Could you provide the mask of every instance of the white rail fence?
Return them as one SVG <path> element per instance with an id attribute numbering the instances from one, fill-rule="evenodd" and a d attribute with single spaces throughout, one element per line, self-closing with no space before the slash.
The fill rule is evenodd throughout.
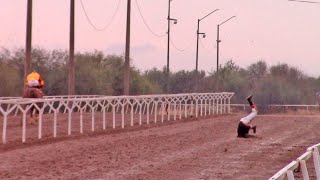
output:
<path id="1" fill-rule="evenodd" d="M 319 180 L 320 178 L 320 169 L 319 152 L 320 144 L 316 144 L 316 145 L 309 147 L 306 152 L 279 171 L 273 176 L 268 180 L 281 180 L 286 178 L 289 180 L 294 180 L 295 178 L 295 174 L 298 176 L 303 176 L 301 177 L 305 180 L 309 180 L 310 179 L 309 172 L 307 167 L 307 163 L 311 163 L 309 159 L 313 158 L 313 167 L 314 169 L 309 168 L 315 172 L 316 179 Z"/>
<path id="2" fill-rule="evenodd" d="M 257 105 L 259 110 L 262 108 L 267 108 L 266 110 L 276 110 L 274 109 L 281 110 L 297 110 L 297 109 L 301 110 L 305 110 L 306 112 L 313 111 L 320 111 L 319 106 L 318 104 L 314 105 L 310 105 L 304 104 L 305 105 L 295 104 L 285 105 L 271 104 L 262 106 L 262 107 L 259 104 Z M 252 108 L 247 104 L 230 104 L 231 107 L 234 108 L 243 109 L 241 110 L 245 111 Z"/>
<path id="3" fill-rule="evenodd" d="M 60 99 L 75 98 L 91 98 L 102 97 L 106 97 L 102 95 L 61 95 L 59 96 L 44 96 L 45 99 Z M 20 99 L 23 97 L 19 97 L 15 96 L 16 97 L 0 97 L 0 100 L 9 100 L 16 99 Z"/>
<path id="4" fill-rule="evenodd" d="M 57 137 L 58 129 L 64 127 L 58 125 L 58 121 L 61 121 L 63 114 L 66 118 L 67 135 L 71 135 L 75 124 L 81 134 L 87 126 L 84 126 L 84 117 L 91 116 L 91 131 L 94 131 L 97 126 L 97 120 L 101 123 L 103 131 L 107 129 L 107 121 L 112 124 L 111 128 L 130 126 L 137 124 L 141 125 L 144 123 L 149 124 L 151 119 L 156 123 L 161 120 L 161 122 L 168 121 L 172 118 L 175 120 L 179 118 L 191 116 L 204 116 L 212 114 L 219 114 L 230 113 L 230 101 L 234 93 L 230 92 L 223 92 L 219 93 L 202 93 L 186 94 L 164 95 L 123 96 L 47 96 L 44 98 L 38 99 L 10 97 L 6 98 L 0 98 L 0 118 L 2 118 L 2 143 L 5 144 L 8 140 L 8 133 L 13 125 L 8 125 L 9 121 L 14 119 L 22 121 L 20 126 L 15 125 L 17 132 L 21 127 L 21 139 L 23 143 L 26 142 L 27 133 L 27 129 L 33 126 L 27 126 L 27 119 L 29 115 L 29 111 L 33 106 L 38 112 L 38 119 L 37 138 L 41 140 L 44 129 L 43 122 L 43 117 L 51 118 L 52 125 L 44 130 L 48 131 L 51 127 L 53 131 L 53 138 Z M 133 118 L 138 114 L 137 121 Z M 111 116 L 107 120 L 107 115 Z"/>

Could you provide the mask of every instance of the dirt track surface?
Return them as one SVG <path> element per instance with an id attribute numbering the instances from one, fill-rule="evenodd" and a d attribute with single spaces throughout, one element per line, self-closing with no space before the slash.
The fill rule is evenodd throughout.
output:
<path id="1" fill-rule="evenodd" d="M 5 145 L 0 144 L 0 179 L 138 179 L 244 179 L 268 179 L 275 173 L 303 153 L 310 146 L 320 142 L 320 116 L 314 116 L 258 116 L 253 122 L 257 127 L 257 132 L 253 137 L 245 139 L 236 137 L 236 130 L 239 120 L 244 115 L 238 114 L 222 116 L 211 116 L 203 118 L 178 120 L 146 124 L 141 126 L 127 127 L 123 129 L 100 131 L 93 133 L 88 132 L 83 135 L 77 134 L 68 137 L 52 138 L 41 140 L 27 141 L 26 145 L 19 142 L 9 142 Z M 36 138 L 36 131 L 28 131 L 33 132 Z"/>

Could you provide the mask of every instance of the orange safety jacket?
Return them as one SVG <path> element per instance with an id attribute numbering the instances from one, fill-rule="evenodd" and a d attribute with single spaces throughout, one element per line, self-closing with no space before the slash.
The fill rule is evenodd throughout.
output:
<path id="1" fill-rule="evenodd" d="M 42 88 L 44 85 L 44 81 L 41 77 L 41 76 L 38 72 L 34 71 L 33 72 L 29 74 L 26 78 L 26 85 L 28 85 L 28 81 L 30 81 L 34 80 L 39 81 L 39 86 L 37 87 Z"/>

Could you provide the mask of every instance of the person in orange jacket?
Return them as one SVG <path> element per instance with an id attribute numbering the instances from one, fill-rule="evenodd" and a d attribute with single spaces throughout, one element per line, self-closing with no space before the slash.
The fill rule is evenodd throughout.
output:
<path id="1" fill-rule="evenodd" d="M 26 78 L 26 86 L 27 86 L 24 93 L 24 98 L 41 98 L 45 95 L 44 94 L 41 89 L 44 85 L 44 81 L 39 73 L 35 71 L 31 72 Z"/>
<path id="2" fill-rule="evenodd" d="M 41 98 L 45 95 L 44 94 L 41 89 L 44 85 L 44 81 L 39 73 L 35 71 L 34 71 L 28 75 L 25 82 L 26 83 L 26 87 L 24 93 L 23 98 Z M 29 120 L 29 123 L 32 124 L 36 123 L 38 119 L 37 117 L 39 113 L 38 109 L 33 105 L 32 106 L 30 109 L 30 114 L 31 120 Z M 36 103 L 37 106 L 40 107 L 42 106 L 42 103 Z M 36 118 L 33 118 L 33 112 L 35 111 Z"/>

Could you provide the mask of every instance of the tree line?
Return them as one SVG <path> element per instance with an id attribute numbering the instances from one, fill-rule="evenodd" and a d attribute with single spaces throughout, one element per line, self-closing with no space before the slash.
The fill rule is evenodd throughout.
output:
<path id="1" fill-rule="evenodd" d="M 310 77 L 297 68 L 284 63 L 280 63 L 269 67 L 265 61 L 261 60 L 254 63 L 245 68 L 241 68 L 233 60 L 229 60 L 224 64 L 219 66 L 219 72 L 213 71 L 209 72 L 201 71 L 200 72 L 181 70 L 177 72 L 170 72 L 168 79 L 165 66 L 161 69 L 154 68 L 143 72 L 131 65 L 130 70 L 130 95 L 155 94 L 162 94 L 166 93 L 171 94 L 181 93 L 210 92 L 235 92 L 235 96 L 232 99 L 232 103 L 245 103 L 245 97 L 249 94 L 254 94 L 255 101 L 260 104 L 316 104 L 316 94 L 320 88 L 320 78 Z M 75 92 L 80 95 L 121 95 L 123 91 L 123 76 L 124 56 L 120 55 L 107 55 L 100 51 L 75 53 L 76 66 L 75 69 L 76 83 Z M 68 51 L 59 49 L 51 50 L 39 48 L 32 49 L 32 69 L 38 71 L 43 77 L 45 84 L 43 90 L 46 95 L 67 95 L 67 85 L 68 71 L 67 67 L 68 59 Z M 4 48 L 0 48 L 0 73 L 1 81 L 0 96 L 22 96 L 24 81 L 24 63 L 25 53 L 24 49 L 15 49 L 11 50 Z"/>

